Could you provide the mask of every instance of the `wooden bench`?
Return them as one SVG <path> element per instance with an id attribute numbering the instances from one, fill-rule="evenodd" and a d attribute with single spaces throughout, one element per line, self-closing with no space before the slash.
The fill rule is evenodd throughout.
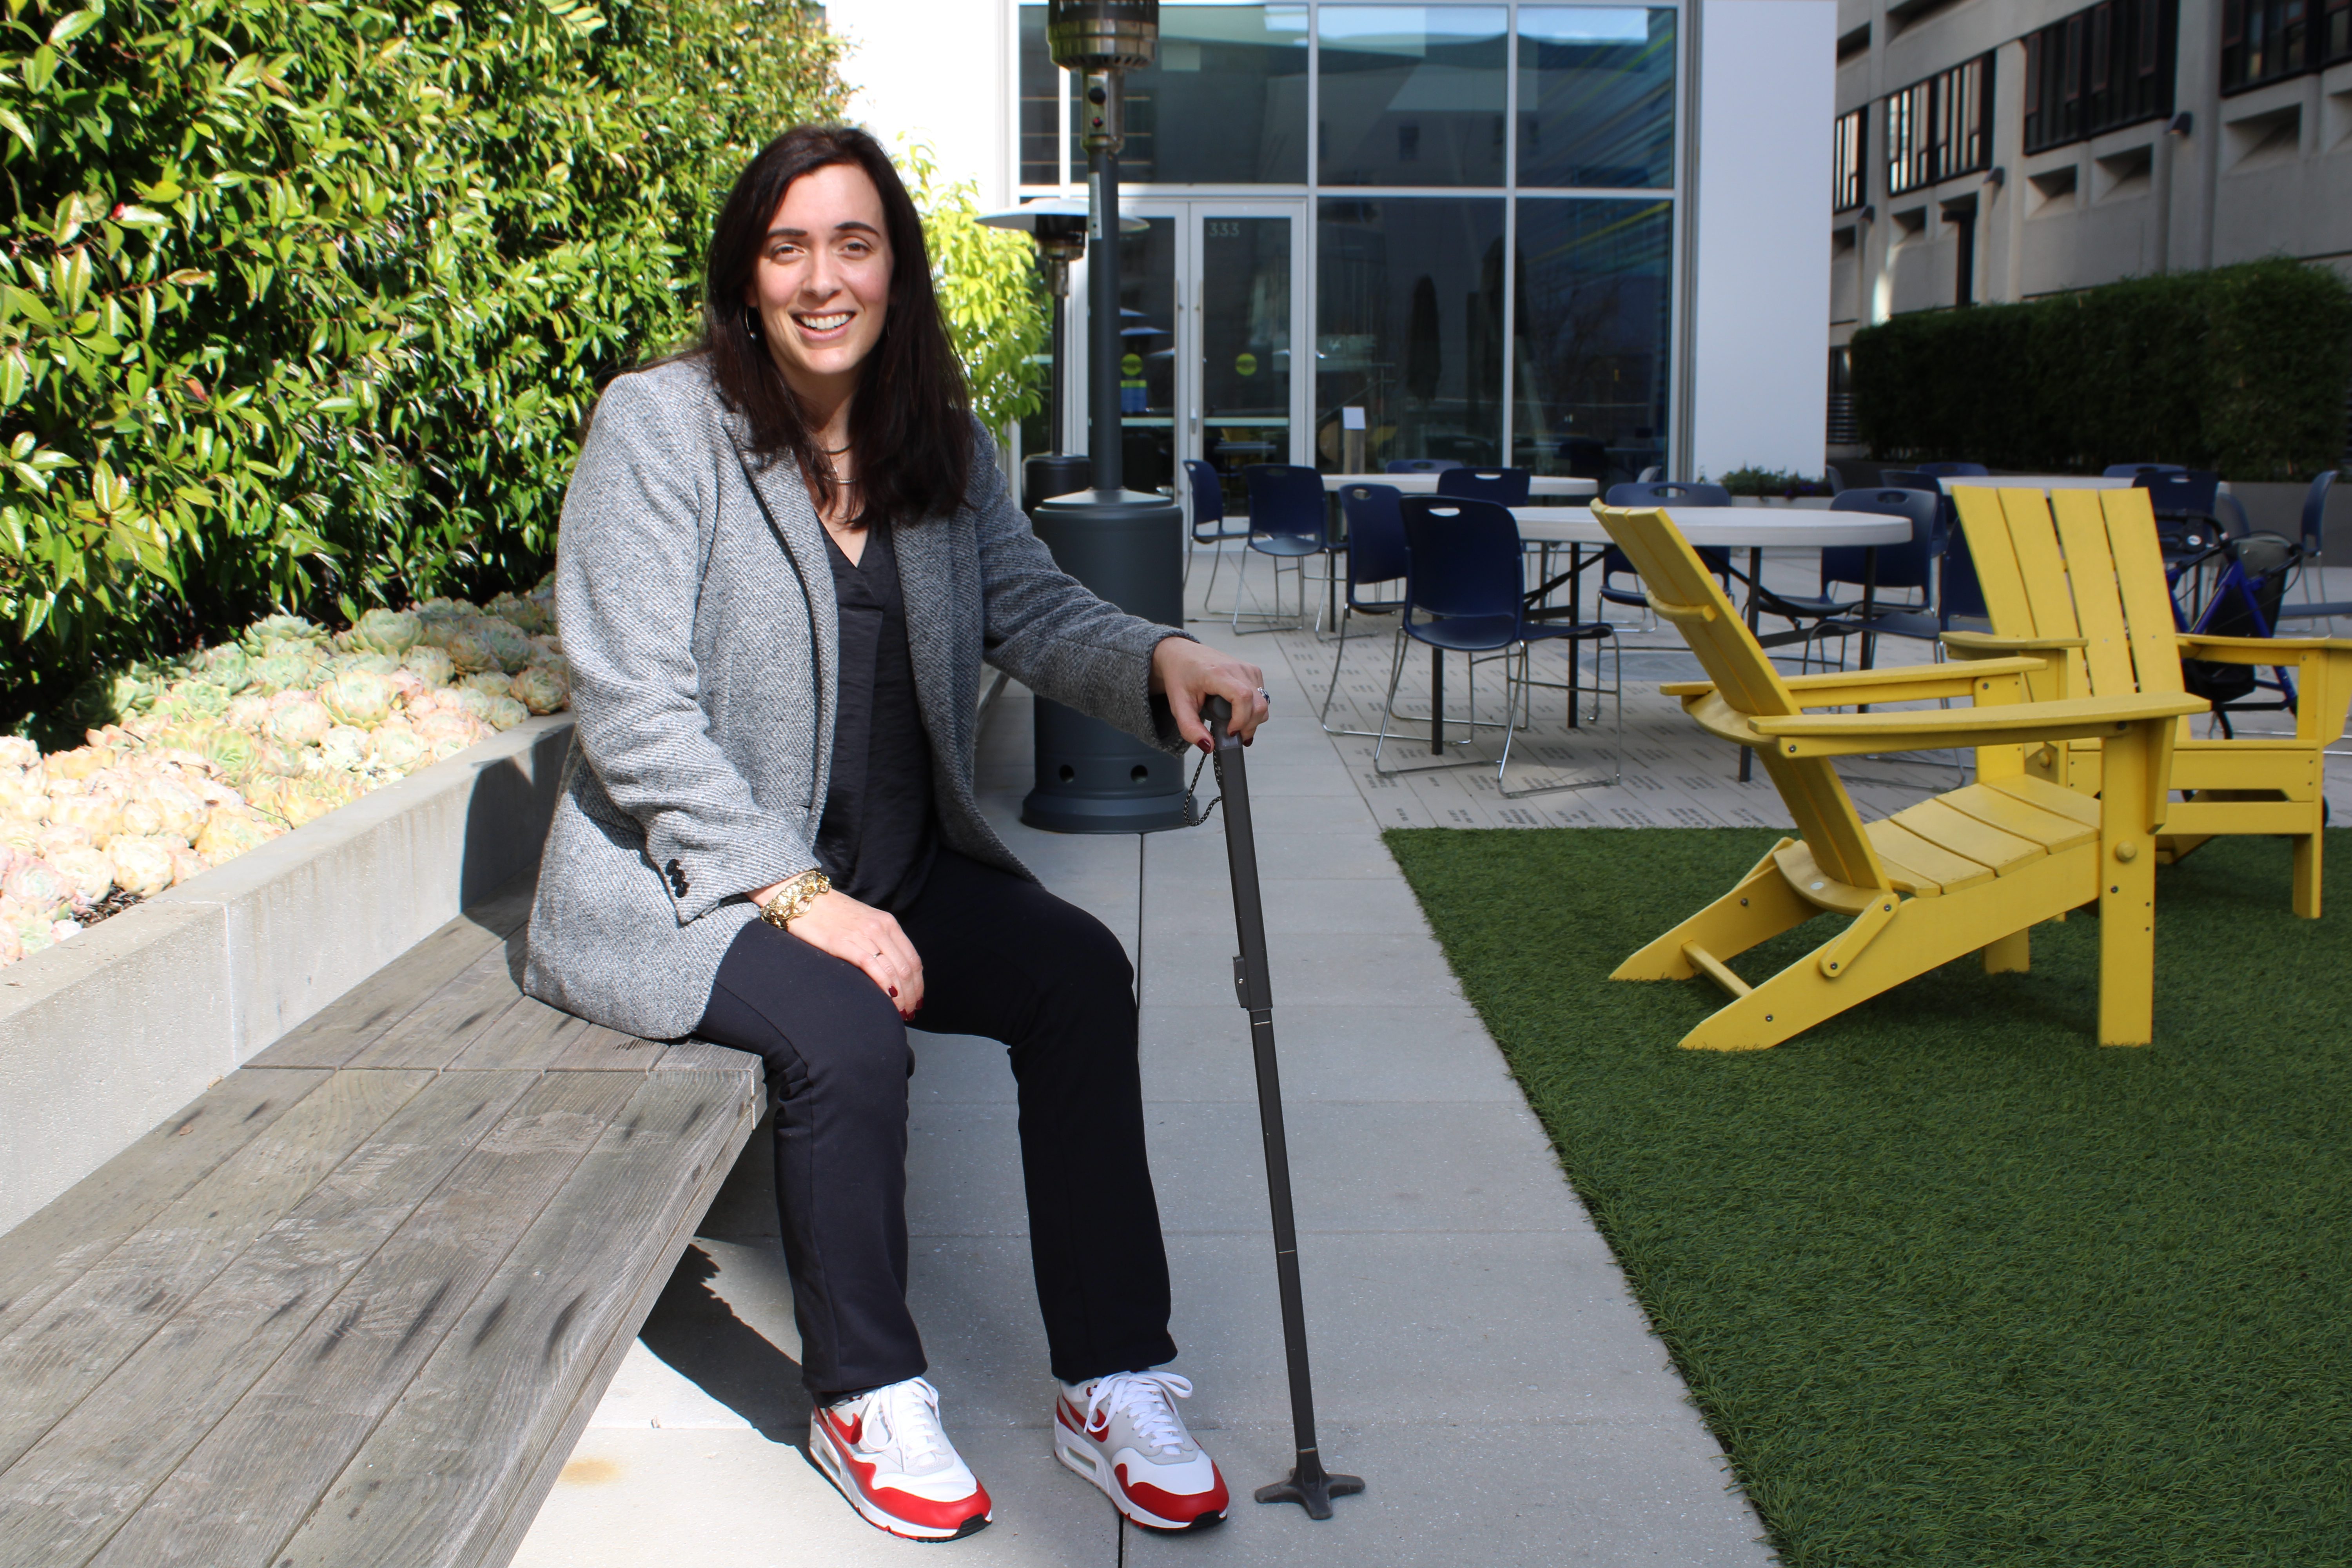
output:
<path id="1" fill-rule="evenodd" d="M 0 1239 L 0 1564 L 286 1568 L 503 1564 L 509 1561 L 763 1107 L 758 1059 L 695 1041 L 665 1047 L 593 1026 L 521 996 L 517 986 L 529 877 L 428 938 Z"/>

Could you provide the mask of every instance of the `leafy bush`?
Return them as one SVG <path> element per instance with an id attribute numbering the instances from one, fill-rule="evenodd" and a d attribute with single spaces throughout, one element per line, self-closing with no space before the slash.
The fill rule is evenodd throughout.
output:
<path id="1" fill-rule="evenodd" d="M 836 46 L 810 11 L 770 0 L 446 0 L 388 10 L 357 0 L 131 0 L 70 12 L 10 0 L 0 60 L 0 170 L 8 179 L 0 292 L 0 606 L 13 624 L 3 722 L 55 711 L 66 690 L 95 671 L 187 647 L 271 609 L 355 619 L 366 606 L 451 593 L 484 599 L 544 571 L 579 422 L 601 381 L 689 331 L 702 236 L 737 167 L 776 130 L 841 111 Z"/>
<path id="2" fill-rule="evenodd" d="M 2203 271 L 2131 279 L 2042 301 L 1906 315 L 1856 332 L 1851 346 L 1855 410 L 1863 438 L 1881 458 L 1965 458 L 2006 469 L 2066 472 L 2137 459 L 2181 462 L 2242 480 L 2299 479 L 2335 464 L 2344 449 L 2347 384 L 2352 378 L 2352 289 L 2331 269 L 2278 258 Z"/>
<path id="3" fill-rule="evenodd" d="M 1753 467 L 1744 467 L 1726 472 L 1718 482 L 1734 497 L 1789 498 L 1826 496 L 1831 493 L 1824 478 L 1808 478 L 1797 473 Z"/>
<path id="4" fill-rule="evenodd" d="M 1037 286 L 1034 246 L 1021 233 L 982 226 L 971 184 L 943 180 L 927 146 L 917 144 L 901 148 L 896 159 L 922 214 L 936 287 L 953 346 L 967 373 L 974 411 L 992 430 L 999 430 L 1042 407 L 1043 371 L 1039 360 L 1051 327 L 1046 304 Z"/>

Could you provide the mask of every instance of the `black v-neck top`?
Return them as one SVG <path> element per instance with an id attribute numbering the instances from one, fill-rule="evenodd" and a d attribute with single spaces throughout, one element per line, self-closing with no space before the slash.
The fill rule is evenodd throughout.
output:
<path id="1" fill-rule="evenodd" d="M 931 750 L 921 720 L 909 651 L 903 597 L 887 521 L 869 525 L 861 558 L 854 564 L 827 533 L 826 541 L 839 611 L 838 700 L 828 795 L 814 849 L 835 887 L 861 901 L 897 914 L 913 903 L 927 880 L 936 846 Z"/>

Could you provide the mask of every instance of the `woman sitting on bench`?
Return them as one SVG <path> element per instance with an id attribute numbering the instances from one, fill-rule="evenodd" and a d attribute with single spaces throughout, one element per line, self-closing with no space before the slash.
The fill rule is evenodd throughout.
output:
<path id="1" fill-rule="evenodd" d="M 1009 495 L 943 330 L 918 214 L 883 151 L 861 131 L 803 126 L 777 138 L 742 171 L 714 226 L 699 343 L 612 384 L 594 412 L 563 507 L 557 584 L 578 726 L 530 925 L 529 993 L 584 1018 L 646 1038 L 694 1036 L 762 1056 L 773 1094 L 781 1226 L 814 1412 L 810 1453 L 868 1522 L 919 1540 L 969 1535 L 991 1520 L 990 1498 L 947 1439 L 907 1300 L 908 1024 L 1005 1042 L 1016 1080 L 1034 1273 L 1052 1358 L 1056 1453 L 1141 1526 L 1184 1530 L 1223 1519 L 1228 1489 L 1174 1409 L 1186 1380 L 1149 1369 L 1171 1360 L 1169 1277 L 1144 1143 L 1132 971 L 1116 936 L 1037 884 L 983 820 L 973 797 L 976 696 L 983 657 L 1037 692 L 1171 750 L 1210 743 L 1197 714 L 1209 695 L 1228 699 L 1245 738 L 1268 712 L 1259 669 L 1107 605 L 1055 566 Z"/>

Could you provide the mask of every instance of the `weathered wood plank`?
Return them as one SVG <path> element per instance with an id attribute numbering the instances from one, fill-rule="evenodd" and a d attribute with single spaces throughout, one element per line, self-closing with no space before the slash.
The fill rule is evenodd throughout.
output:
<path id="1" fill-rule="evenodd" d="M 456 1060 L 470 1042 L 501 1025 L 504 1015 L 522 997 L 518 980 L 520 938 L 509 937 L 500 945 L 478 955 L 470 964 L 352 1058 L 352 1067 L 443 1068 Z"/>
<path id="2" fill-rule="evenodd" d="M 0 1238 L 0 1341 L 194 1184 L 263 1131 L 326 1079 L 325 1072 L 247 1069 L 231 1075 Z"/>
<path id="3" fill-rule="evenodd" d="M 297 1205 L 431 1079 L 425 1073 L 345 1072 L 334 1074 L 106 1255 L 85 1276 L 57 1294 L 0 1343 L 0 1474 L 266 1231 Z"/>
<path id="4" fill-rule="evenodd" d="M 759 1058 L 754 1055 L 695 1038 L 688 1038 L 670 1043 L 653 1067 L 655 1071 L 701 1070 L 735 1070 L 749 1065 L 758 1065 Z"/>
<path id="5" fill-rule="evenodd" d="M 0 1568 L 82 1563 L 103 1543 L 314 1320 L 332 1321 L 338 1292 L 536 1081 L 533 1074 L 446 1076 L 430 1083 L 89 1393 L 0 1478 L 0 1515 L 10 1521 L 0 1545 Z M 309 1446 L 308 1423 L 294 1418 L 277 1427 L 276 1445 L 289 1453 Z"/>
<path id="6" fill-rule="evenodd" d="M 645 1040 L 610 1028 L 593 1026 L 583 1032 L 574 1032 L 560 1055 L 548 1068 L 552 1071 L 616 1070 L 640 1072 L 652 1071 L 668 1052 L 662 1043 Z"/>
<path id="7" fill-rule="evenodd" d="M 504 1500 L 505 1515 L 495 1530 L 478 1536 L 472 1557 L 458 1559 L 464 1568 L 508 1568 L 574 1449 L 627 1352 L 673 1276 L 677 1264 L 730 1173 L 744 1144 L 759 1125 L 758 1067 L 754 1064 L 753 1112 L 701 1178 L 699 1188 L 680 1210 L 667 1246 L 659 1252 L 656 1266 L 646 1270 L 635 1302 L 615 1319 L 592 1373 L 581 1381 L 570 1409 L 549 1435 L 534 1470 L 511 1489 Z M 743 1070 L 740 1062 L 726 1070 Z"/>
<path id="8" fill-rule="evenodd" d="M 591 1058 L 598 1054 L 596 1037 L 627 1038 L 527 996 L 500 1016 L 494 1027 L 482 1031 L 449 1066 L 456 1070 L 509 1069 L 551 1070 L 576 1047 L 583 1047 Z M 642 1072 L 650 1068 L 651 1053 L 641 1053 L 634 1062 L 613 1060 L 601 1064 Z"/>
<path id="9" fill-rule="evenodd" d="M 545 1479 L 544 1449 L 562 1433 L 617 1333 L 635 1331 L 647 1282 L 669 1258 L 680 1215 L 727 1165 L 756 1117 L 755 1074 L 750 1071 L 652 1073 L 642 1079 L 596 1073 L 556 1075 L 551 1082 L 632 1082 L 637 1089 L 626 1113 L 614 1122 L 341 1475 L 302 1528 L 269 1559 L 280 1568 L 421 1568 L 477 1564 L 502 1535 L 520 1487 Z"/>
<path id="10" fill-rule="evenodd" d="M 347 1065 L 438 1065 L 404 1062 L 353 1064 L 356 1056 L 467 969 L 485 953 L 505 947 L 528 919 L 536 879 L 536 868 L 513 879 L 490 898 L 444 925 L 253 1058 L 251 1066 L 336 1068 Z"/>
<path id="11" fill-rule="evenodd" d="M 569 1074 L 541 1079 L 460 1163 L 439 1190 L 413 1214 L 141 1507 L 94 1561 L 110 1568 L 192 1568 L 276 1563 L 278 1546 L 301 1523 L 428 1358 L 479 1298 L 481 1289 L 617 1117 L 627 1110 L 640 1080 L 616 1074 Z M 439 1079 L 460 1088 L 496 1082 L 499 1075 L 469 1073 Z"/>

